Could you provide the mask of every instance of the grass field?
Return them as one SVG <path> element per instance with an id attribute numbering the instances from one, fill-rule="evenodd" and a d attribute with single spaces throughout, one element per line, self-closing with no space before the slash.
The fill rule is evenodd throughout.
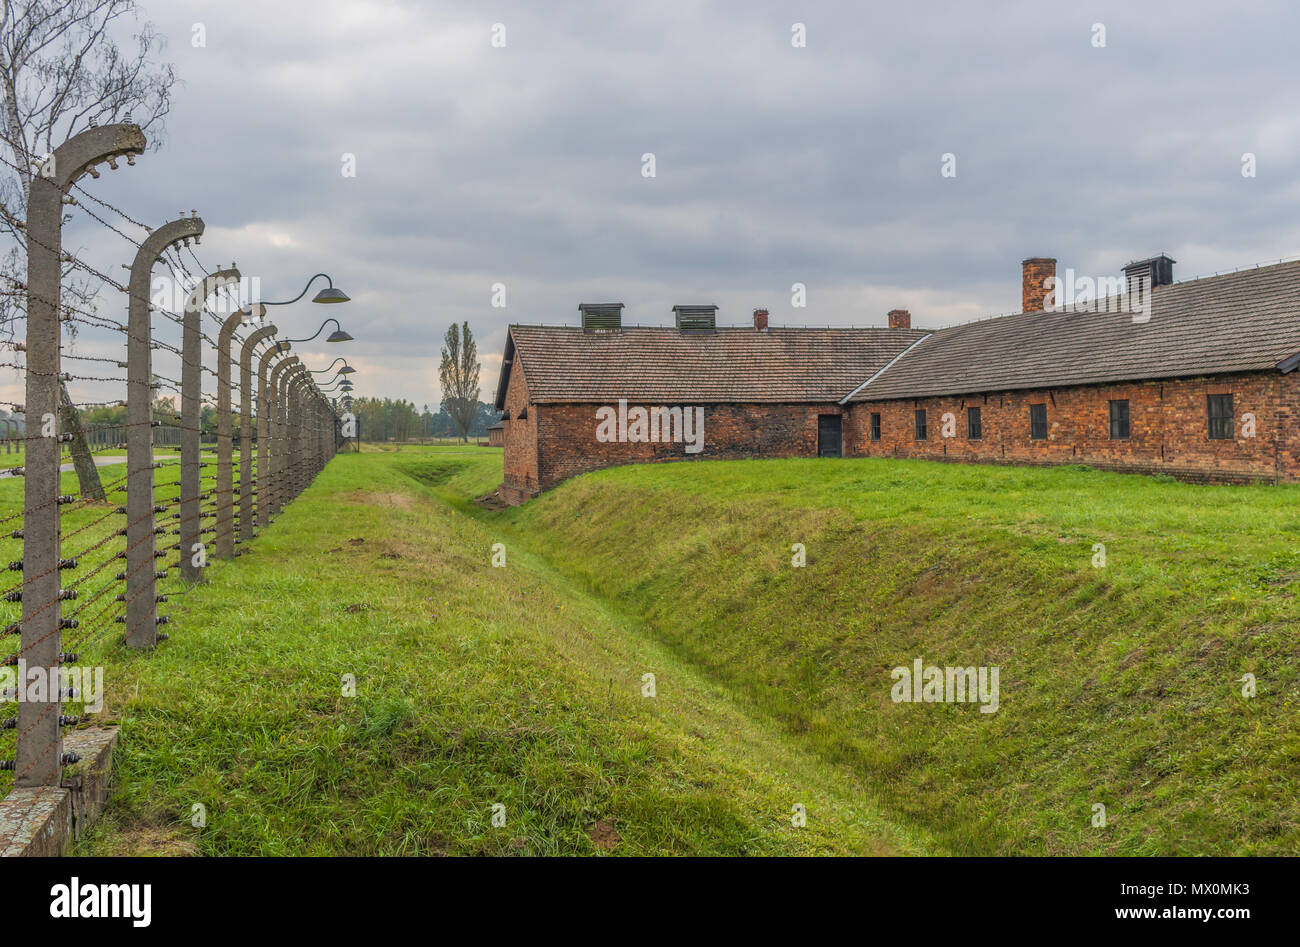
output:
<path id="1" fill-rule="evenodd" d="M 171 601 L 172 639 L 150 657 L 111 649 L 105 656 L 109 715 L 123 726 L 114 797 L 104 821 L 76 847 L 77 853 L 673 853 L 1254 854 L 1299 850 L 1297 700 L 1300 491 L 1290 487 L 1205 487 L 1077 469 L 1036 470 L 863 460 L 711 462 L 619 468 L 581 477 L 518 509 L 489 513 L 472 502 L 500 481 L 500 450 L 465 446 L 390 449 L 340 457 L 235 562 L 218 564 L 205 584 Z M 971 704 L 893 703 L 891 668 L 926 664 L 1000 667 L 1000 709 L 987 715 Z M 207 807 L 206 828 L 190 825 L 193 805 Z M 1245 673 L 1258 678 L 1256 697 L 1241 696 Z M 806 806 L 807 827 L 792 826 L 794 805 Z M 1106 806 L 1107 826 L 1092 826 L 1095 804 Z M 806 547 L 806 566 L 792 565 L 793 544 Z M 642 696 L 644 674 L 654 674 L 656 696 Z M 505 826 L 492 826 L 495 803 L 504 806 Z M 491 565 L 496 543 L 504 547 L 505 567 Z"/>
<path id="2" fill-rule="evenodd" d="M 342 456 L 253 545 L 254 552 L 212 570 L 209 583 L 170 603 L 172 639 L 150 657 L 113 652 L 106 671 L 109 714 L 123 726 L 114 797 L 104 821 L 77 847 L 77 853 L 344 854 L 389 853 L 869 853 L 928 850 L 923 831 L 897 829 L 877 814 L 855 775 L 811 760 L 730 703 L 725 691 L 613 616 L 607 605 L 521 552 L 503 569 L 490 567 L 488 526 L 442 501 L 424 483 L 432 477 L 445 487 L 477 489 L 500 463 L 500 452 L 470 446 Z M 640 696 L 645 672 L 671 680 L 654 700 Z M 820 815 L 806 830 L 793 828 L 790 813 L 797 802 Z M 195 803 L 208 810 L 204 830 L 189 824 Z M 493 805 L 504 805 L 505 826 L 492 826 Z M 356 677 L 356 696 L 344 695 L 344 674 Z M 444 465 L 465 462 L 468 468 L 443 478 Z"/>

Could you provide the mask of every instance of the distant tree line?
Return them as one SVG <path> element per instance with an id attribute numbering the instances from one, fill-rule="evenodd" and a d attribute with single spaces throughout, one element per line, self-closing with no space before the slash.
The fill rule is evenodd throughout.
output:
<path id="1" fill-rule="evenodd" d="M 445 402 L 440 405 L 437 413 L 432 412 L 427 403 L 420 410 L 411 402 L 403 400 L 368 398 L 354 398 L 352 411 L 359 423 L 361 439 L 365 441 L 403 441 L 424 438 L 449 438 L 462 436 L 455 419 Z M 500 413 L 494 411 L 490 405 L 478 401 L 475 414 L 466 433 L 467 437 L 486 437 L 488 427 L 500 419 Z"/>
<path id="2" fill-rule="evenodd" d="M 127 420 L 127 409 L 124 404 L 85 408 L 78 411 L 83 426 L 97 428 L 116 426 L 125 427 Z M 167 425 L 179 425 L 177 397 L 154 397 L 152 415 L 153 419 Z M 200 429 L 203 434 L 215 434 L 217 427 L 215 406 L 209 405 L 202 405 L 200 417 Z"/>

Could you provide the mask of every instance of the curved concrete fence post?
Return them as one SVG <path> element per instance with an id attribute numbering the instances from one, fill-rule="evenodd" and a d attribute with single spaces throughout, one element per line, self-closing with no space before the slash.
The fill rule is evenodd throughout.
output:
<path id="1" fill-rule="evenodd" d="M 187 297 L 183 317 L 181 421 L 180 520 L 179 568 L 182 579 L 188 583 L 201 581 L 202 569 L 194 561 L 201 539 L 201 400 L 202 374 L 201 314 L 207 299 L 214 293 L 227 286 L 239 284 L 240 276 L 238 269 L 217 270 L 203 279 Z"/>
<path id="2" fill-rule="evenodd" d="M 247 314 L 241 310 L 230 315 L 223 323 L 218 336 L 217 375 L 217 449 L 218 459 L 216 493 L 215 551 L 218 558 L 229 559 L 234 558 L 233 497 L 233 461 L 231 362 L 231 346 L 235 331 L 246 322 Z"/>
<path id="3" fill-rule="evenodd" d="M 285 380 L 286 372 L 301 362 L 297 356 L 289 356 L 277 364 L 271 373 L 269 384 L 269 396 L 271 403 L 269 422 L 271 426 L 270 447 L 270 462 L 265 486 L 268 494 L 267 521 L 278 514 L 284 502 L 283 491 L 283 476 L 286 465 L 285 448 Z"/>
<path id="4" fill-rule="evenodd" d="M 307 377 L 305 367 L 301 367 L 289 377 L 288 387 L 289 391 L 288 407 L 289 411 L 288 424 L 288 431 L 290 438 L 288 484 L 287 498 L 292 501 L 301 493 L 304 463 L 303 450 L 304 445 L 303 432 L 303 393 Z"/>
<path id="5" fill-rule="evenodd" d="M 290 483 L 290 498 L 295 499 L 301 494 L 303 481 L 305 463 L 304 452 L 304 396 L 307 376 L 305 366 L 291 380 L 291 398 L 289 407 L 292 413 L 290 428 L 292 439 L 292 453 Z"/>
<path id="6" fill-rule="evenodd" d="M 253 353 L 257 345 L 273 336 L 276 331 L 275 325 L 267 324 L 251 333 L 242 346 L 240 354 L 241 420 L 240 495 L 239 505 L 240 511 L 238 541 L 250 541 L 254 533 L 253 511 L 255 478 L 253 474 L 253 418 L 254 396 L 252 363 Z"/>
<path id="7" fill-rule="evenodd" d="M 320 424 L 319 395 L 317 386 L 313 383 L 309 390 L 308 432 L 309 442 L 309 464 L 310 480 L 314 481 L 321 468 L 320 455 L 321 448 L 320 433 Z"/>
<path id="8" fill-rule="evenodd" d="M 318 467 L 322 473 L 329 459 L 328 450 L 328 440 L 326 434 L 327 405 L 323 394 L 318 393 L 316 405 L 317 411 L 317 418 L 316 429 L 317 433 Z"/>
<path id="9" fill-rule="evenodd" d="M 60 411 L 60 305 L 63 199 L 72 184 L 99 163 L 144 153 L 146 138 L 137 124 L 116 124 L 85 130 L 57 148 L 31 182 L 28 193 L 27 219 L 26 342 L 25 417 L 34 421 L 31 432 L 40 433 L 47 419 L 57 419 Z M 29 670 L 39 668 L 55 673 L 60 664 L 63 625 L 60 596 L 60 437 L 36 437 L 26 449 L 24 488 L 22 619 L 20 626 L 20 652 Z M 63 761 L 60 688 L 55 688 L 40 700 L 22 700 L 18 705 L 14 786 L 18 788 L 59 785 Z"/>
<path id="10" fill-rule="evenodd" d="M 294 381 L 294 499 L 299 497 L 307 480 L 307 387 L 311 382 L 311 376 L 304 367 Z"/>
<path id="11" fill-rule="evenodd" d="M 309 374 L 304 390 L 304 488 L 314 480 L 319 470 L 318 459 L 317 424 L 317 389 L 313 378 Z"/>
<path id="12" fill-rule="evenodd" d="M 153 231 L 142 243 L 131 266 L 129 289 L 127 383 L 127 459 L 126 644 L 132 648 L 151 648 L 156 645 L 158 624 L 155 555 L 154 461 L 152 447 L 152 403 L 153 399 L 150 285 L 152 268 L 167 249 L 203 234 L 204 222 L 196 216 L 174 220 Z"/>
<path id="13" fill-rule="evenodd" d="M 325 433 L 326 403 L 323 395 L 318 390 L 316 396 L 316 428 L 317 458 L 318 472 L 323 471 L 328 460 L 327 450 L 328 445 Z"/>
<path id="14" fill-rule="evenodd" d="M 257 480 L 260 484 L 257 491 L 256 514 L 256 527 L 265 526 L 268 521 L 267 506 L 271 488 L 270 465 L 270 448 L 272 403 L 269 378 L 270 361 L 288 351 L 290 346 L 288 342 L 280 342 L 264 351 L 258 362 L 257 415 Z"/>

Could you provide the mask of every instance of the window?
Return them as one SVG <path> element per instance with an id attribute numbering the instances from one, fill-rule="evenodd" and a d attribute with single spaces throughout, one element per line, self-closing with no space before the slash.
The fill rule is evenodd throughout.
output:
<path id="1" fill-rule="evenodd" d="M 1128 439 L 1130 435 L 1130 408 L 1128 399 L 1109 400 L 1109 435 L 1111 439 Z"/>
<path id="2" fill-rule="evenodd" d="M 1030 433 L 1031 439 L 1046 439 L 1048 434 L 1046 404 L 1030 404 Z"/>
<path id="3" fill-rule="evenodd" d="M 870 418 L 870 439 L 878 442 L 881 438 L 881 414 L 878 412 L 872 412 Z"/>
<path id="4" fill-rule="evenodd" d="M 927 437 L 927 421 L 925 409 L 919 409 L 915 411 L 915 439 L 924 441 Z"/>
<path id="5" fill-rule="evenodd" d="M 979 407 L 967 407 L 967 433 L 968 439 L 974 440 L 981 439 L 982 435 L 981 410 Z"/>
<path id="6" fill-rule="evenodd" d="M 1209 439 L 1233 439 L 1233 394 L 1213 394 L 1207 396 L 1208 430 Z"/>

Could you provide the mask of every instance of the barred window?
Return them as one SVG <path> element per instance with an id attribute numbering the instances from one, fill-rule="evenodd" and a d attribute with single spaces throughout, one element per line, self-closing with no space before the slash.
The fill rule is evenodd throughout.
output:
<path id="1" fill-rule="evenodd" d="M 968 439 L 974 440 L 982 438 L 982 433 L 981 410 L 979 407 L 967 407 L 967 433 Z"/>
<path id="2" fill-rule="evenodd" d="M 881 438 L 881 414 L 878 412 L 872 412 L 870 418 L 870 439 L 878 442 Z"/>
<path id="3" fill-rule="evenodd" d="M 1234 411 L 1232 394 L 1214 394 L 1207 397 L 1208 433 L 1209 439 L 1233 439 L 1233 417 Z"/>
<path id="4" fill-rule="evenodd" d="M 927 439 L 927 418 L 925 409 L 917 409 L 915 412 L 915 437 L 918 441 Z"/>
<path id="5" fill-rule="evenodd" d="M 1125 399 L 1109 400 L 1110 439 L 1128 439 L 1130 435 L 1130 414 L 1129 401 Z"/>
<path id="6" fill-rule="evenodd" d="M 1046 404 L 1030 404 L 1030 433 L 1031 439 L 1046 439 L 1048 435 Z"/>

